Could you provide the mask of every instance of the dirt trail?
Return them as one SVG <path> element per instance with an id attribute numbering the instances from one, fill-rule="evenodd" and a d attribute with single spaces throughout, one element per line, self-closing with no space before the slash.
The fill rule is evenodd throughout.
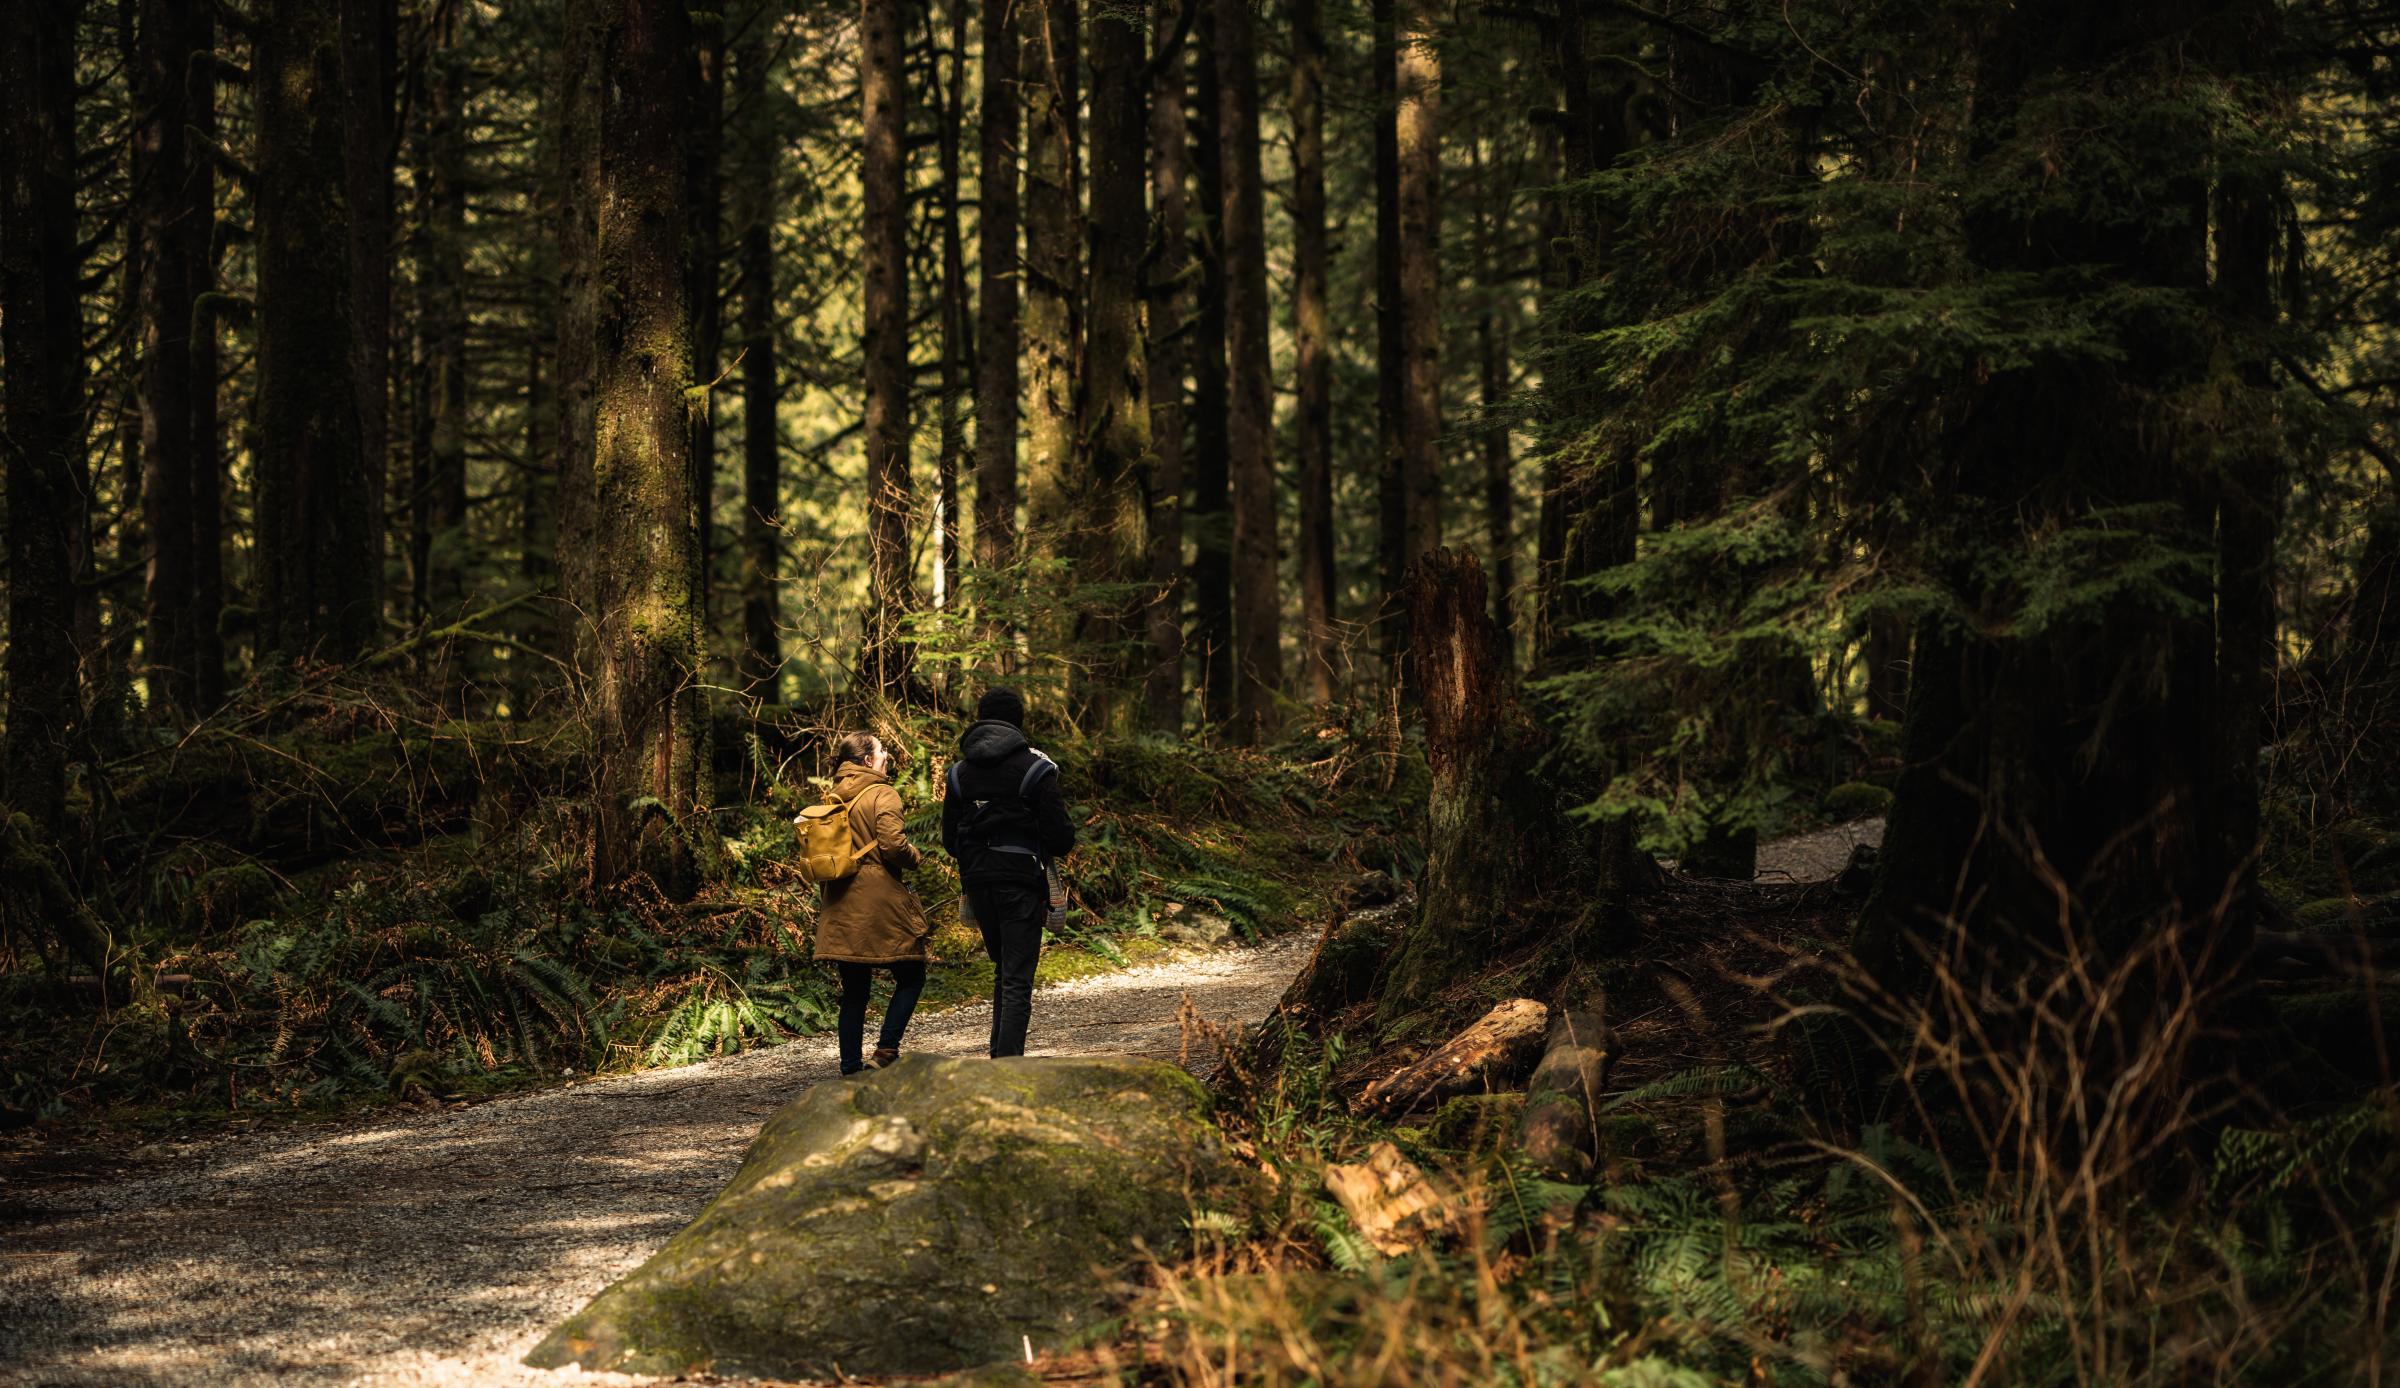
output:
<path id="1" fill-rule="evenodd" d="M 70 1185 L 0 1193 L 0 1384 L 558 1383 L 577 1376 L 523 1370 L 514 1362 L 548 1327 L 644 1259 L 726 1182 L 766 1114 L 837 1069 L 830 1035 L 688 1066 L 516 1096 L 452 1111 L 387 1113 L 361 1125 L 215 1137 Z M 1032 1054 L 1135 1054 L 1178 1059 L 1182 998 L 1218 1023 L 1254 1020 L 1270 1011 L 1315 941 L 1295 935 L 1268 944 L 1126 970 L 1045 989 L 1037 996 Z M 977 1055 L 988 1037 L 988 1005 L 927 1014 L 910 1030 L 909 1049 L 937 1054 Z"/>
<path id="2" fill-rule="evenodd" d="M 546 1329 L 645 1258 L 725 1184 L 764 1117 L 808 1085 L 835 1075 L 833 1039 L 825 1036 L 690 1066 L 594 1081 L 448 1111 L 384 1113 L 359 1124 L 223 1136 L 171 1147 L 76 1182 L 0 1191 L 0 1384 L 557 1384 L 566 1380 L 635 1383 L 624 1376 L 534 1372 L 515 1363 Z M 1269 1012 L 1315 943 L 1308 932 L 1265 945 L 1156 964 L 1042 990 L 1036 1001 L 1033 1054 L 1143 1054 L 1177 1060 L 1183 997 L 1216 1023 L 1252 1021 Z M 1881 823 L 1871 821 L 1762 847 L 1762 878 L 1817 879 L 1839 870 L 1853 843 L 1878 839 Z M 911 1029 L 910 1049 L 939 1054 L 980 1054 L 989 1026 L 987 1006 L 927 1014 Z"/>

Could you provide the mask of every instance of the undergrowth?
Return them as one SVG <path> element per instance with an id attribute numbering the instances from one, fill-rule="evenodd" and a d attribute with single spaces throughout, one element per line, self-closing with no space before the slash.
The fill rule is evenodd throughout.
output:
<path id="1" fill-rule="evenodd" d="M 831 1029 L 836 991 L 831 970 L 810 957 L 815 891 L 796 876 L 789 815 L 818 796 L 809 751 L 777 757 L 751 734 L 745 802 L 718 812 L 724 875 L 689 902 L 669 902 L 641 883 L 599 894 L 584 885 L 574 799 L 513 795 L 506 807 L 460 812 L 467 831 L 284 864 L 228 830 L 159 847 L 130 899 L 150 902 L 123 940 L 159 989 L 138 1002 L 100 1009 L 53 965 L 22 956 L 0 974 L 0 1116 L 18 1122 L 104 1116 L 144 1124 L 257 1112 L 312 1113 L 396 1100 L 441 1101 L 572 1075 L 679 1064 Z M 1215 916 L 1230 934 L 1254 941 L 1310 916 L 1328 881 L 1354 872 L 1353 837 L 1392 843 L 1366 793 L 1382 789 L 1340 730 L 1293 753 L 1234 752 L 1154 739 L 1045 742 L 1063 767 L 1082 842 L 1067 866 L 1073 906 L 1041 962 L 1047 983 L 1162 956 L 1175 923 Z M 909 831 L 928 859 L 911 877 L 935 927 L 929 1008 L 988 996 L 993 976 L 977 935 L 958 921 L 956 874 L 939 851 L 938 757 L 955 735 L 955 722 L 882 708 L 841 713 L 915 753 L 894 777 L 910 807 Z"/>

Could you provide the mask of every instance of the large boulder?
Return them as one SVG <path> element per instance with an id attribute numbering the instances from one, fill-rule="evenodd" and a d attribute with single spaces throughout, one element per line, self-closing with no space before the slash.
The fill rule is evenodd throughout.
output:
<path id="1" fill-rule="evenodd" d="M 695 1372 L 768 1377 L 939 1373 L 1023 1356 L 1025 1341 L 1047 1349 L 1103 1320 L 1122 1295 L 1121 1277 L 1144 1251 L 1171 1257 L 1184 1243 L 1192 1213 L 1236 1188 L 1200 1086 L 1175 1066 L 1137 1059 L 944 1059 L 914 1055 L 859 1080 L 821 1082 L 769 1119 L 728 1188 L 652 1258 L 550 1334 L 524 1362 L 667 1375 Z"/>

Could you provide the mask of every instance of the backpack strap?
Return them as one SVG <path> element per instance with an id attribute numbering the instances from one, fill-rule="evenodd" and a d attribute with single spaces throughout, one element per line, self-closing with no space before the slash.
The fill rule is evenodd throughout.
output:
<path id="1" fill-rule="evenodd" d="M 963 759 L 951 761 L 945 777 L 949 795 L 954 798 L 964 799 L 964 794 L 962 774 L 964 767 Z"/>
<path id="2" fill-rule="evenodd" d="M 1038 749 L 1029 748 L 1035 759 L 1023 777 L 1018 794 L 1020 799 L 1030 800 L 1033 788 L 1047 774 L 1056 773 L 1056 763 Z"/>

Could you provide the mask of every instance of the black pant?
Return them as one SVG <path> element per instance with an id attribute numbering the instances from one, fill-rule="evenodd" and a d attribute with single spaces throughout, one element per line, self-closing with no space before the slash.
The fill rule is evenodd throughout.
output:
<path id="1" fill-rule="evenodd" d="M 863 1069 L 863 1039 L 865 1016 L 870 998 L 875 965 L 840 960 L 836 965 L 842 987 L 837 1027 L 841 1074 L 853 1074 Z M 913 960 L 886 964 L 894 979 L 894 987 L 880 1027 L 879 1048 L 896 1051 L 925 984 L 926 963 Z"/>
<path id="2" fill-rule="evenodd" d="M 1047 883 L 1000 881 L 969 885 L 968 892 L 987 952 L 996 966 L 990 1051 L 994 1058 L 1024 1055 L 1032 994 L 1048 910 Z"/>

